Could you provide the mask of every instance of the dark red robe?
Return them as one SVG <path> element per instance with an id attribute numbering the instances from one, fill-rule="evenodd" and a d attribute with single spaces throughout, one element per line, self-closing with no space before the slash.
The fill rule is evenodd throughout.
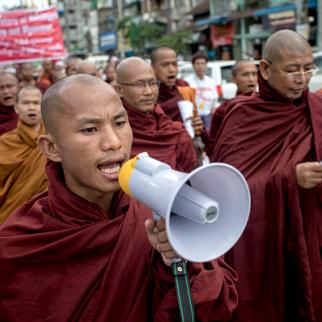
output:
<path id="1" fill-rule="evenodd" d="M 246 100 L 242 97 L 236 101 L 234 106 L 224 118 L 217 136 L 217 140 L 210 161 L 226 162 L 240 169 L 247 179 L 251 191 L 252 208 L 248 225 L 240 240 L 226 256 L 226 260 L 234 267 L 239 275 L 238 289 L 240 301 L 233 321 L 285 322 L 310 321 L 322 322 L 322 262 L 321 258 L 322 238 L 322 183 L 311 189 L 302 189 L 296 183 L 295 164 L 308 161 L 320 161 L 322 157 L 322 98 L 312 93 L 305 92 L 302 97 L 293 104 L 280 96 L 260 77 L 259 82 L 259 94 Z"/>
<path id="2" fill-rule="evenodd" d="M 236 97 L 229 100 L 224 101 L 215 111 L 212 118 L 211 125 L 209 132 L 204 129 L 202 134 L 202 138 L 205 144 L 205 150 L 208 156 L 211 156 L 216 141 L 216 137 L 225 116 L 230 110 L 236 106 L 236 103 L 241 104 L 241 102 L 249 100 L 249 96 L 256 96 L 256 92 L 251 92 L 247 93 L 242 93 L 238 94 L 238 92 Z M 245 98 L 243 99 L 243 95 Z"/>
<path id="3" fill-rule="evenodd" d="M 0 104 L 0 135 L 7 132 L 12 130 L 16 128 L 18 120 L 18 116 L 15 111 L 13 106 L 1 106 Z"/>
<path id="4" fill-rule="evenodd" d="M 0 229 L 0 321 L 13 322 L 24 321 L 41 322 L 45 321 L 58 322 L 92 322 L 143 322 L 148 321 L 169 322 L 180 320 L 173 277 L 170 268 L 164 265 L 159 253 L 153 251 L 147 239 L 143 222 L 152 215 L 150 211 L 137 202 L 121 193 L 115 194 L 112 203 L 111 212 L 107 213 L 96 205 L 76 195 L 65 187 L 61 165 L 49 162 L 47 166 L 47 173 L 49 180 L 49 191 L 34 198 L 12 215 Z M 235 287 L 236 278 L 234 272 L 221 259 L 205 264 L 189 264 L 192 295 L 198 321 L 227 321 L 237 304 L 237 295 Z"/>
<path id="5" fill-rule="evenodd" d="M 158 101 L 157 102 L 161 107 L 165 113 L 167 115 L 172 119 L 170 120 L 176 121 L 183 122 L 178 106 L 178 102 L 184 99 L 178 88 L 179 87 L 185 86 L 189 86 L 189 84 L 185 81 L 181 79 L 177 79 L 175 84 L 176 85 L 171 88 L 161 83 L 159 89 Z"/>
<path id="6" fill-rule="evenodd" d="M 169 165 L 173 168 L 179 171 L 188 172 L 192 171 L 197 165 L 198 160 L 195 151 L 191 138 L 181 122 L 174 122 L 167 116 L 165 114 L 158 104 L 156 105 L 152 113 L 143 113 L 130 106 L 128 103 L 123 100 L 123 104 L 128 113 L 129 119 L 133 133 L 133 140 L 131 156 L 134 156 L 141 152 L 148 152 L 149 156 L 150 156 Z"/>

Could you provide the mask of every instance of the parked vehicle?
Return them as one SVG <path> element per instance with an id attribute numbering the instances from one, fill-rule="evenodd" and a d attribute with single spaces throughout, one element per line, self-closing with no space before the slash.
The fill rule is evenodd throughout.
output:
<path id="1" fill-rule="evenodd" d="M 309 86 L 310 91 L 314 92 L 320 89 L 322 89 L 322 52 L 315 52 L 314 54 L 313 52 L 314 62 L 314 63 L 319 69 L 318 73 L 312 77 L 310 81 Z"/>
<path id="2" fill-rule="evenodd" d="M 232 68 L 236 61 L 232 60 L 227 61 L 208 61 L 206 75 L 214 79 L 217 85 L 217 90 L 220 97 L 224 94 L 224 98 L 231 98 L 235 96 L 237 88 L 231 81 L 232 77 L 232 71 L 231 73 Z M 191 62 L 180 62 L 179 66 L 179 70 L 178 77 L 183 79 L 188 76 L 194 72 L 193 67 Z M 227 84 L 227 86 L 224 85 Z"/>

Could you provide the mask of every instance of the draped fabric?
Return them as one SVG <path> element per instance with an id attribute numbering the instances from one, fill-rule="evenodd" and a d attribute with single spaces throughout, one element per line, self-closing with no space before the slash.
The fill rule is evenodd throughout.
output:
<path id="1" fill-rule="evenodd" d="M 91 321 L 96 322 L 116 321 L 121 322 L 179 321 L 179 313 L 173 277 L 170 268 L 164 265 L 160 255 L 151 248 L 146 236 L 144 221 L 151 216 L 151 212 L 133 199 L 129 198 L 121 192 L 115 194 L 108 212 L 73 193 L 65 186 L 63 170 L 60 164 L 49 161 L 47 167 L 49 182 L 48 191 L 37 196 L 17 210 L 0 228 L 0 320 L 8 322 L 25 321 L 41 322 L 45 321 L 60 322 L 70 321 L 85 322 Z M 237 303 L 237 295 L 235 287 L 236 277 L 234 272 L 220 259 L 207 264 L 189 264 L 192 297 L 195 307 L 198 321 L 227 321 Z"/>
<path id="2" fill-rule="evenodd" d="M 0 104 L 0 135 L 2 135 L 4 133 L 12 130 L 17 126 L 18 116 L 15 111 L 13 106 L 1 106 Z"/>
<path id="3" fill-rule="evenodd" d="M 194 103 L 194 89 L 190 88 L 188 83 L 181 79 L 177 79 L 175 85 L 171 88 L 161 83 L 159 88 L 158 103 L 161 107 L 165 113 L 167 115 L 174 121 L 178 121 L 182 122 L 183 121 L 181 117 L 179 109 L 177 103 L 182 100 L 188 100 Z"/>
<path id="4" fill-rule="evenodd" d="M 192 171 L 197 166 L 197 158 L 191 138 L 181 123 L 172 121 L 165 114 L 159 105 L 156 105 L 152 113 L 144 113 L 135 109 L 123 100 L 123 106 L 126 108 L 133 133 L 133 141 L 131 155 L 132 157 L 142 152 L 147 152 L 152 157 L 171 166 L 173 168 L 179 171 L 188 172 Z"/>
<path id="5" fill-rule="evenodd" d="M 213 150 L 216 140 L 216 136 L 219 130 L 225 116 L 229 111 L 231 109 L 235 107 L 235 102 L 239 103 L 243 101 L 248 101 L 250 96 L 256 96 L 256 92 L 251 92 L 247 93 L 243 93 L 237 94 L 235 98 L 228 100 L 224 101 L 215 111 L 213 115 L 209 132 L 204 130 L 202 134 L 202 138 L 205 144 L 206 153 L 210 156 Z"/>
<path id="6" fill-rule="evenodd" d="M 15 129 L 0 136 L 0 223 L 4 222 L 10 214 L 24 202 L 28 200 L 33 196 L 43 191 L 47 188 L 47 177 L 45 173 L 45 167 L 46 159 L 40 150 L 37 145 L 37 139 L 39 135 L 44 133 L 43 124 L 38 133 L 19 120 L 16 130 Z"/>
<path id="7" fill-rule="evenodd" d="M 322 263 L 321 259 L 322 237 L 322 183 L 311 189 L 302 189 L 297 185 L 295 171 L 296 164 L 308 161 L 320 161 L 322 156 L 322 98 L 312 93 L 305 92 L 302 97 L 292 104 L 273 90 L 263 79 L 259 77 L 259 94 L 251 96 L 247 101 L 244 96 L 237 98 L 234 105 L 225 116 L 217 135 L 214 149 L 210 161 L 226 162 L 238 168 L 245 175 L 250 188 L 252 200 L 252 208 L 248 225 L 240 240 L 225 257 L 228 263 L 232 265 L 239 275 L 238 289 L 239 293 L 239 304 L 233 321 L 289 322 L 306 321 L 322 322 Z"/>

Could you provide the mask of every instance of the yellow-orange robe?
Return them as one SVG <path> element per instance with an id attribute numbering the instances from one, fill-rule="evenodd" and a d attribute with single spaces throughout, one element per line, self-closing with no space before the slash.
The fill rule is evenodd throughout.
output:
<path id="1" fill-rule="evenodd" d="M 16 130 L 15 129 L 4 134 L 0 138 L 0 224 L 4 222 L 11 213 L 22 204 L 33 196 L 47 189 L 47 177 L 45 173 L 45 168 L 46 158 L 41 152 L 37 145 L 37 137 L 44 132 L 43 124 L 38 133 L 19 120 Z"/>

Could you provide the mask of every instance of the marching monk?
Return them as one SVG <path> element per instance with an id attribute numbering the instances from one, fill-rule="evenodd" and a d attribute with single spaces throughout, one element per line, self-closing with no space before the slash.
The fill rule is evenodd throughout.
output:
<path id="1" fill-rule="evenodd" d="M 41 321 L 50 320 L 54 322 L 76 321 L 81 322 L 131 321 L 136 322 L 153 321 L 164 322 L 179 321 L 179 311 L 174 281 L 170 266 L 171 258 L 178 256 L 173 250 L 167 238 L 164 220 L 154 221 L 150 210 L 119 190 L 118 176 L 120 167 L 130 156 L 132 134 L 127 115 L 117 94 L 111 86 L 96 77 L 79 74 L 58 80 L 46 92 L 42 101 L 42 112 L 46 134 L 39 137 L 39 145 L 49 161 L 46 167 L 49 180 L 48 192 L 44 192 L 18 209 L 0 228 L 0 321 Z M 221 259 L 203 264 L 189 264 L 191 291 L 198 321 L 227 321 L 237 304 L 236 277 L 233 271 Z"/>
<path id="2" fill-rule="evenodd" d="M 16 101 L 16 97 L 18 89 L 18 80 L 15 75 L 8 72 L 2 71 L 4 72 L 0 72 L 0 135 L 15 128 L 17 125 L 18 116 L 14 110 L 14 106 Z"/>
<path id="3" fill-rule="evenodd" d="M 259 93 L 248 97 L 242 96 L 234 101 L 234 105 L 224 119 L 217 136 L 216 144 L 210 159 L 214 161 L 230 163 L 241 170 L 247 179 L 252 197 L 252 209 L 249 222 L 240 240 L 224 258 L 236 269 L 239 276 L 238 288 L 240 301 L 234 317 L 233 321 L 248 321 L 275 322 L 322 321 L 322 261 L 321 257 L 322 243 L 322 166 L 320 162 L 322 158 L 322 97 L 308 91 L 308 84 L 312 75 L 316 72 L 311 47 L 305 39 L 294 31 L 282 30 L 272 35 L 266 43 L 259 69 Z"/>
<path id="4" fill-rule="evenodd" d="M 168 164 L 179 171 L 190 172 L 197 166 L 197 158 L 191 138 L 181 122 L 173 122 L 163 111 L 160 106 L 156 103 L 158 95 L 158 83 L 154 71 L 150 65 L 142 59 L 137 57 L 132 57 L 121 61 L 117 68 L 117 82 L 116 89 L 122 99 L 123 105 L 127 111 L 130 123 L 133 133 L 133 140 L 131 156 L 134 156 L 141 152 L 147 151 L 150 156 Z"/>
<path id="5" fill-rule="evenodd" d="M 44 133 L 44 128 L 42 123 L 40 107 L 41 99 L 42 95 L 39 89 L 29 85 L 20 90 L 17 96 L 17 101 L 14 109 L 19 117 L 17 128 L 0 136 L 0 224 L 4 222 L 11 213 L 23 203 L 38 193 L 44 191 L 47 187 L 47 178 L 45 174 L 45 168 L 46 158 L 41 152 L 37 144 L 37 140 L 39 135 Z"/>
<path id="6" fill-rule="evenodd" d="M 154 50 L 151 54 L 151 63 L 156 75 L 157 79 L 160 83 L 158 98 L 157 102 L 161 107 L 165 113 L 167 115 L 174 121 L 184 122 L 185 120 L 182 119 L 178 105 L 178 102 L 183 101 L 190 101 L 193 105 L 193 112 L 192 125 L 194 129 L 195 135 L 193 139 L 194 145 L 197 155 L 199 164 L 202 164 L 204 155 L 204 145 L 200 137 L 203 129 L 203 124 L 196 107 L 195 100 L 195 90 L 189 86 L 187 82 L 181 79 L 177 78 L 178 68 L 177 56 L 175 51 L 168 47 L 161 47 Z"/>

